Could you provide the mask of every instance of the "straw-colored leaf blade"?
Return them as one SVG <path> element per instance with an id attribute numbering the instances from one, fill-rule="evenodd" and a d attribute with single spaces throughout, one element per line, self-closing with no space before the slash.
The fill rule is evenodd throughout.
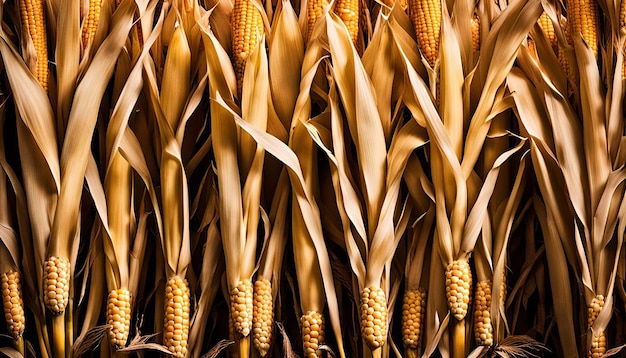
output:
<path id="1" fill-rule="evenodd" d="M 609 156 L 608 149 L 603 85 L 595 58 L 588 45 L 584 43 L 579 33 L 574 35 L 574 46 L 577 56 L 580 78 L 580 90 L 582 113 L 584 152 L 586 164 L 588 169 L 591 205 L 591 210 L 595 210 L 602 194 L 605 183 L 611 170 L 611 162 Z"/>
<path id="2" fill-rule="evenodd" d="M 279 10 L 275 13 L 272 28 L 272 40 L 269 46 L 269 62 L 270 82 L 272 93 L 272 99 L 277 114 L 285 128 L 289 128 L 299 91 L 300 81 L 300 75 L 302 64 L 304 57 L 304 42 L 298 26 L 298 19 L 290 1 L 282 0 Z"/>
<path id="3" fill-rule="evenodd" d="M 178 26 L 174 31 L 168 47 L 168 52 L 165 61 L 161 86 L 160 99 L 165 117 L 170 126 L 174 129 L 178 127 L 185 104 L 191 88 L 191 51 L 189 47 L 188 41 L 182 26 Z"/>
<path id="4" fill-rule="evenodd" d="M 79 71 L 81 37 L 80 22 L 80 1 L 70 0 L 62 0 L 57 2 L 59 7 L 56 39 L 55 58 L 57 78 L 57 91 L 58 95 L 57 104 L 57 113 L 62 120 L 62 125 L 64 128 L 70 111 L 73 94 L 77 82 Z"/>
<path id="5" fill-rule="evenodd" d="M 572 299 L 568 268 L 568 263 L 563 248 L 560 243 L 559 234 L 554 224 L 553 217 L 551 210 L 547 207 L 536 197 L 533 199 L 535 210 L 540 223 L 545 240 L 545 244 L 550 278 L 549 282 L 553 292 L 559 292 L 559 301 L 554 306 L 555 315 L 560 339 L 561 347 L 565 356 L 578 356 L 578 348 L 573 319 L 571 312 L 574 309 Z"/>
<path id="6" fill-rule="evenodd" d="M 47 96 L 45 92 L 22 61 L 16 49 L 12 45 L 4 31 L 0 31 L 0 49 L 7 75 L 19 116 L 32 136 L 36 146 L 45 160 L 48 174 L 58 192 L 60 184 L 60 171 L 59 166 L 54 115 Z"/>
<path id="7" fill-rule="evenodd" d="M 386 165 L 386 143 L 382 124 L 376 108 L 376 100 L 371 83 L 356 51 L 340 19 L 332 13 L 328 13 L 325 17 L 326 27 L 329 39 L 329 46 L 333 63 L 333 74 L 337 84 L 353 141 L 356 146 L 359 160 L 360 173 L 363 181 L 363 192 L 367 204 L 368 232 L 372 233 L 375 229 L 376 221 L 382 204 L 385 187 Z"/>

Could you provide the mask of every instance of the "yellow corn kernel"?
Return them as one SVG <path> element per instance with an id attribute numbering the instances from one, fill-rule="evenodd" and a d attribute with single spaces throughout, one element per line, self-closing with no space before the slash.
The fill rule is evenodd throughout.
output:
<path id="1" fill-rule="evenodd" d="M 238 284 L 231 292 L 230 297 L 231 317 L 235 331 L 242 336 L 247 337 L 250 333 L 252 328 L 253 306 L 253 287 L 250 279 L 240 280 Z"/>
<path id="2" fill-rule="evenodd" d="M 320 312 L 314 311 L 309 311 L 301 317 L 301 329 L 304 352 L 304 358 L 318 358 L 322 356 L 322 352 L 319 348 L 325 341 L 325 328 L 324 317 Z"/>
<path id="3" fill-rule="evenodd" d="M 85 47 L 90 43 L 92 43 L 95 36 L 99 21 L 102 0 L 89 0 L 89 11 L 83 23 L 82 32 L 82 39 L 83 47 Z"/>
<path id="4" fill-rule="evenodd" d="M 19 272 L 11 270 L 0 275 L 0 281 L 5 318 L 8 330 L 12 337 L 17 340 L 22 336 L 25 328 L 25 316 L 22 295 L 22 291 Z"/>
<path id="5" fill-rule="evenodd" d="M 34 45 L 37 63 L 36 68 L 33 74 L 47 93 L 48 87 L 48 59 L 47 40 L 45 14 L 45 8 L 43 0 L 20 0 L 20 11 L 22 22 L 22 29 L 27 30 Z"/>
<path id="6" fill-rule="evenodd" d="M 489 346 L 493 345 L 493 327 L 491 321 L 491 288 L 492 284 L 491 281 L 481 281 L 477 283 L 474 298 L 474 328 L 476 343 L 483 346 Z"/>
<path id="7" fill-rule="evenodd" d="M 267 355 L 271 344 L 273 323 L 273 300 L 271 282 L 266 279 L 256 280 L 254 287 L 253 312 L 253 342 L 262 357 Z"/>
<path id="8" fill-rule="evenodd" d="M 238 94 L 241 95 L 244 74 L 246 62 L 249 56 L 257 47 L 261 37 L 264 33 L 264 26 L 261 14 L 255 5 L 249 0 L 235 0 L 233 9 L 231 13 L 232 45 L 232 51 L 234 59 L 234 67 L 237 79 Z"/>
<path id="9" fill-rule="evenodd" d="M 597 59 L 598 55 L 598 16 L 598 6 L 595 0 L 568 0 L 566 3 L 566 9 L 570 30 L 572 35 L 580 33 L 593 52 L 595 58 Z"/>
<path id="10" fill-rule="evenodd" d="M 166 284 L 166 289 L 164 329 L 164 344 L 174 357 L 183 358 L 186 356 L 190 319 L 190 294 L 187 280 L 179 277 L 171 277 Z"/>
<path id="11" fill-rule="evenodd" d="M 129 336 L 131 315 L 131 296 L 129 291 L 124 289 L 118 289 L 110 291 L 107 302 L 107 324 L 111 326 L 109 332 L 109 339 L 110 343 L 114 348 L 119 349 L 125 347 Z"/>
<path id="12" fill-rule="evenodd" d="M 358 36 L 359 32 L 359 6 L 360 0 L 336 0 L 333 11 L 340 17 L 348 30 L 348 32 L 352 41 L 355 46 L 357 45 Z"/>
<path id="13" fill-rule="evenodd" d="M 64 312 L 69 300 L 70 274 L 70 263 L 68 259 L 64 257 L 59 257 L 51 256 L 44 263 L 43 281 L 44 303 L 47 308 L 55 315 L 61 314 Z"/>
<path id="14" fill-rule="evenodd" d="M 374 349 L 383 346 L 386 340 L 387 334 L 387 304 L 384 291 L 379 287 L 368 287 L 363 289 L 360 302 L 361 308 L 361 332 L 364 339 L 370 348 Z"/>
<path id="15" fill-rule="evenodd" d="M 470 267 L 468 262 L 464 260 L 456 260 L 448 265 L 445 272 L 446 280 L 446 294 L 449 308 L 453 316 L 459 321 L 464 319 L 467 313 L 471 297 L 472 275 Z"/>
<path id="16" fill-rule="evenodd" d="M 403 298 L 402 315 L 402 325 L 403 343 L 406 348 L 412 349 L 416 349 L 420 346 L 421 336 L 423 327 L 426 303 L 426 292 L 421 288 L 416 289 L 411 289 L 406 291 Z"/>
<path id="17" fill-rule="evenodd" d="M 422 54 L 426 59 L 430 66 L 433 67 L 438 57 L 439 51 L 440 33 L 442 17 L 441 2 L 437 0 L 410 0 L 408 3 L 409 15 L 413 24 L 419 47 Z"/>

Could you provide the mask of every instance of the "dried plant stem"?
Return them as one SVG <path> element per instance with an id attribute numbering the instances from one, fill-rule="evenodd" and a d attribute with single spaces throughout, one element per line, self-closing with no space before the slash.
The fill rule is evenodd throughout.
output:
<path id="1" fill-rule="evenodd" d="M 382 358 L 382 347 L 379 347 L 372 350 L 372 358 Z"/>
<path id="2" fill-rule="evenodd" d="M 249 357 L 250 353 L 250 337 L 249 335 L 244 337 L 240 337 L 239 342 L 239 357 Z"/>
<path id="3" fill-rule="evenodd" d="M 16 339 L 14 343 L 15 349 L 23 356 L 25 356 L 24 343 L 24 338 L 22 337 L 20 337 Z"/>
<path id="4" fill-rule="evenodd" d="M 419 355 L 418 349 L 412 348 L 407 348 L 405 354 L 406 358 L 417 358 Z"/>
<path id="5" fill-rule="evenodd" d="M 68 306 L 65 314 L 66 320 L 65 325 L 66 347 L 66 358 L 71 358 L 73 349 L 74 335 L 73 336 L 74 329 L 73 302 L 72 295 L 70 295 Z M 71 286 L 69 290 L 72 290 Z"/>
<path id="6" fill-rule="evenodd" d="M 466 357 L 466 346 L 465 319 L 459 321 L 457 320 L 453 320 L 452 331 L 452 358 L 462 358 Z"/>
<path id="7" fill-rule="evenodd" d="M 53 357 L 65 357 L 65 346 L 66 342 L 65 335 L 65 312 L 58 315 L 52 317 L 52 339 Z"/>

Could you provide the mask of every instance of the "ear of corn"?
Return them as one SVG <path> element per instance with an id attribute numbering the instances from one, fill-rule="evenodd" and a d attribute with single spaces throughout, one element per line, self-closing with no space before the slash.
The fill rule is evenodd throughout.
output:
<path id="1" fill-rule="evenodd" d="M 307 358 L 317 358 L 322 357 L 322 352 L 319 348 L 325 341 L 325 324 L 323 315 L 319 312 L 313 311 L 309 311 L 301 317 L 301 327 L 304 355 Z"/>
<path id="2" fill-rule="evenodd" d="M 379 287 L 365 287 L 361 293 L 361 331 L 363 338 L 370 348 L 375 349 L 383 346 L 386 340 L 387 334 L 387 304 L 384 291 Z"/>
<path id="3" fill-rule="evenodd" d="M 48 56 L 47 41 L 46 24 L 44 4 L 43 0 L 19 0 L 20 4 L 20 10 L 22 21 L 22 28 L 29 33 L 35 48 L 37 64 L 34 75 L 45 90 L 48 91 Z"/>
<path id="4" fill-rule="evenodd" d="M 438 57 L 439 50 L 441 23 L 442 13 L 441 6 L 441 2 L 437 0 L 408 0 L 409 15 L 413 24 L 414 30 L 417 37 L 419 47 L 422 54 L 426 59 L 430 66 L 433 67 Z"/>
<path id="5" fill-rule="evenodd" d="M 190 294 L 187 280 L 176 276 L 169 279 L 166 286 L 164 344 L 174 357 L 181 358 L 185 358 L 187 351 L 187 344 L 189 331 L 190 317 Z"/>
<path id="6" fill-rule="evenodd" d="M 307 18 L 308 22 L 306 39 L 307 43 L 310 39 L 314 26 L 318 19 L 322 16 L 324 8 L 329 5 L 329 0 L 307 0 Z"/>
<path id="7" fill-rule="evenodd" d="M 109 341 L 112 346 L 117 349 L 124 347 L 128 339 L 130 329 L 131 311 L 131 296 L 129 291 L 124 289 L 119 289 L 117 290 L 113 290 L 108 294 L 107 309 L 107 324 L 111 326 L 109 330 Z"/>
<path id="8" fill-rule="evenodd" d="M 69 291 L 70 263 L 68 259 L 64 257 L 59 257 L 51 256 L 44 262 L 43 281 L 44 305 L 55 315 L 62 314 L 65 310 L 69 300 Z"/>
<path id="9" fill-rule="evenodd" d="M 256 348 L 262 357 L 266 356 L 269 350 L 272 337 L 273 319 L 273 303 L 271 283 L 268 279 L 260 279 L 255 282 L 253 296 L 254 294 L 253 305 L 253 341 Z"/>
<path id="10" fill-rule="evenodd" d="M 474 298 L 474 329 L 476 342 L 478 345 L 489 346 L 493 345 L 493 327 L 491 321 L 491 287 L 492 285 L 490 281 L 485 280 L 477 283 Z"/>
<path id="11" fill-rule="evenodd" d="M 446 294 L 448 305 L 452 315 L 459 321 L 464 319 L 467 313 L 471 297 L 472 275 L 469 263 L 465 260 L 456 260 L 449 264 L 446 268 L 445 274 L 446 278 Z"/>
<path id="12" fill-rule="evenodd" d="M 607 348 L 606 336 L 604 332 L 595 333 L 595 331 L 592 336 L 591 347 L 590 351 L 588 353 L 588 358 L 596 358 L 603 357 L 606 352 Z M 595 322 L 602 309 L 604 305 L 605 299 L 603 295 L 596 295 L 592 300 L 587 309 L 588 327 L 591 328 Z"/>
<path id="13" fill-rule="evenodd" d="M 554 27 L 552 22 L 548 15 L 544 11 L 537 22 L 551 45 L 553 49 L 556 49 L 558 45 L 557 39 Z"/>
<path id="14" fill-rule="evenodd" d="M 25 317 L 20 276 L 19 272 L 11 271 L 13 270 L 0 274 L 0 280 L 5 318 L 8 330 L 12 337 L 17 340 L 22 336 L 25 328 Z"/>
<path id="15" fill-rule="evenodd" d="M 480 50 L 480 22 L 479 17 L 475 14 L 474 14 L 471 20 L 472 36 L 472 49 L 475 53 L 476 52 Z"/>
<path id="16" fill-rule="evenodd" d="M 566 3 L 568 22 L 572 36 L 579 33 L 591 49 L 596 60 L 598 56 L 598 28 L 599 24 L 598 19 L 598 6 L 595 0 L 568 0 Z"/>
<path id="17" fill-rule="evenodd" d="M 359 31 L 359 8 L 360 0 L 336 0 L 333 11 L 340 17 L 347 28 L 348 32 L 353 43 L 356 47 Z"/>
<path id="18" fill-rule="evenodd" d="M 232 52 L 234 59 L 234 68 L 237 79 L 238 94 L 241 95 L 246 62 L 250 54 L 258 47 L 261 36 L 264 34 L 264 26 L 261 14 L 251 0 L 235 0 L 233 9 L 231 15 L 232 41 Z"/>
<path id="19" fill-rule="evenodd" d="M 251 280 L 248 279 L 239 281 L 238 285 L 231 290 L 230 298 L 231 312 L 231 317 L 235 331 L 241 336 L 246 337 L 250 334 L 252 328 L 253 306 L 253 286 Z"/>
<path id="20" fill-rule="evenodd" d="M 92 43 L 99 23 L 100 13 L 102 2 L 102 0 L 89 0 L 89 10 L 87 16 L 83 22 L 82 33 L 82 39 L 83 47 L 85 47 L 90 43 Z"/>
<path id="21" fill-rule="evenodd" d="M 402 327 L 403 343 L 406 348 L 411 349 L 418 349 L 421 343 L 421 338 L 425 320 L 424 321 L 426 305 L 426 292 L 421 288 L 416 289 L 411 289 L 406 291 L 403 298 L 402 313 Z"/>

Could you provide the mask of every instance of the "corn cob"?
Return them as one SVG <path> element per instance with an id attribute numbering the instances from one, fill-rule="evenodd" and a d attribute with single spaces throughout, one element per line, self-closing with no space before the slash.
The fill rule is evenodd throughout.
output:
<path id="1" fill-rule="evenodd" d="M 598 55 L 598 17 L 599 17 L 597 4 L 595 0 L 568 0 L 566 3 L 566 8 L 570 30 L 572 35 L 580 33 L 593 52 L 595 58 L 597 59 Z"/>
<path id="2" fill-rule="evenodd" d="M 474 52 L 478 52 L 480 49 L 480 22 L 479 17 L 475 14 L 474 14 L 471 20 L 472 36 L 472 48 Z"/>
<path id="3" fill-rule="evenodd" d="M 590 351 L 588 353 L 588 358 L 595 358 L 604 356 L 606 352 L 606 337 L 603 331 L 598 334 L 594 333 L 592 339 L 592 343 Z M 597 295 L 588 306 L 588 327 L 591 328 L 595 322 L 602 309 L 604 305 L 605 299 L 603 295 Z"/>
<path id="4" fill-rule="evenodd" d="M 472 275 L 470 267 L 468 262 L 464 260 L 456 260 L 448 265 L 445 272 L 446 278 L 446 294 L 448 302 L 448 306 L 453 316 L 460 321 L 464 319 L 467 313 L 471 297 Z"/>
<path id="5" fill-rule="evenodd" d="M 406 348 L 413 349 L 417 349 L 420 345 L 422 328 L 423 326 L 426 302 L 426 292 L 421 288 L 416 289 L 411 289 L 406 291 L 403 298 L 402 315 L 402 323 L 403 343 Z"/>
<path id="6" fill-rule="evenodd" d="M 318 19 L 322 16 L 324 8 L 329 5 L 329 0 L 308 0 L 307 5 L 307 15 L 308 23 L 306 41 L 308 42 L 311 36 L 314 26 Z"/>
<path id="7" fill-rule="evenodd" d="M 323 315 L 321 313 L 314 311 L 309 311 L 301 317 L 301 328 L 304 353 L 304 358 L 318 358 L 322 356 L 322 352 L 318 347 L 324 343 L 325 331 L 325 327 Z"/>
<path id="8" fill-rule="evenodd" d="M 242 336 L 245 337 L 249 335 L 252 327 L 253 307 L 253 286 L 249 279 L 239 281 L 238 285 L 231 291 L 230 299 L 231 311 L 231 317 L 236 332 Z"/>
<path id="9" fill-rule="evenodd" d="M 430 66 L 433 67 L 438 57 L 439 52 L 440 32 L 442 15 L 441 5 L 440 1 L 434 0 L 410 0 L 408 3 L 409 15 L 413 24 L 419 47 L 422 54 L 426 59 Z"/>
<path id="10" fill-rule="evenodd" d="M 334 13 L 340 17 L 347 28 L 351 39 L 353 43 L 356 47 L 357 43 L 359 30 L 359 6 L 360 0 L 336 0 L 334 7 Z"/>
<path id="11" fill-rule="evenodd" d="M 254 344 L 261 356 L 266 356 L 269 350 L 272 337 L 273 317 L 273 304 L 271 284 L 269 280 L 266 279 L 256 280 L 254 287 L 253 314 L 253 340 Z"/>
<path id="12" fill-rule="evenodd" d="M 241 95 L 244 74 L 246 62 L 248 57 L 257 47 L 261 37 L 264 33 L 264 27 L 263 20 L 259 11 L 250 0 L 235 0 L 233 9 L 231 15 L 232 39 L 232 51 L 234 59 L 234 67 L 237 79 L 237 84 L 238 94 Z"/>
<path id="13" fill-rule="evenodd" d="M 45 12 L 43 0 L 20 0 L 20 10 L 23 29 L 27 29 L 34 45 L 37 63 L 34 75 L 46 92 L 48 89 L 48 56 L 46 30 Z"/>
<path id="14" fill-rule="evenodd" d="M 82 30 L 82 39 L 83 47 L 85 47 L 90 43 L 92 43 L 98 26 L 102 1 L 103 0 L 89 0 L 89 11 L 86 19 L 84 20 Z"/>
<path id="15" fill-rule="evenodd" d="M 108 296 L 107 313 L 107 324 L 111 326 L 109 333 L 110 344 L 117 349 L 121 348 L 125 346 L 129 335 L 131 315 L 131 296 L 129 291 L 124 289 L 117 289 L 110 292 Z"/>
<path id="16" fill-rule="evenodd" d="M 181 358 L 186 357 L 189 330 L 190 308 L 190 295 L 187 280 L 177 276 L 169 279 L 166 286 L 165 315 L 164 344 L 174 357 Z"/>
<path id="17" fill-rule="evenodd" d="M 538 19 L 538 23 L 544 34 L 554 50 L 556 50 L 558 46 L 557 38 L 555 32 L 553 24 L 548 15 L 544 12 Z"/>
<path id="18" fill-rule="evenodd" d="M 477 283 L 476 288 L 476 292 L 474 298 L 474 328 L 476 343 L 483 346 L 489 346 L 493 345 L 493 327 L 491 321 L 491 288 L 492 284 L 491 281 L 485 280 Z"/>
<path id="19" fill-rule="evenodd" d="M 592 337 L 592 343 L 591 348 L 588 354 L 588 358 L 598 358 L 602 357 L 606 354 L 607 348 L 606 336 L 603 332 L 599 334 Z"/>
<path id="20" fill-rule="evenodd" d="M 44 296 L 44 304 L 54 315 L 58 315 L 64 312 L 69 300 L 69 291 L 70 263 L 68 259 L 64 257 L 59 257 L 51 256 L 45 261 L 44 266 L 43 288 Z"/>
<path id="21" fill-rule="evenodd" d="M 385 344 L 387 333 L 387 305 L 384 291 L 378 287 L 366 287 L 361 293 L 361 332 L 364 339 L 370 348 L 374 349 L 380 347 Z"/>
<path id="22" fill-rule="evenodd" d="M 1 274 L 1 283 L 3 303 L 5 318 L 8 330 L 12 337 L 17 340 L 22 336 L 25 328 L 25 316 L 22 295 L 22 291 L 19 272 L 10 270 L 10 271 Z"/>

